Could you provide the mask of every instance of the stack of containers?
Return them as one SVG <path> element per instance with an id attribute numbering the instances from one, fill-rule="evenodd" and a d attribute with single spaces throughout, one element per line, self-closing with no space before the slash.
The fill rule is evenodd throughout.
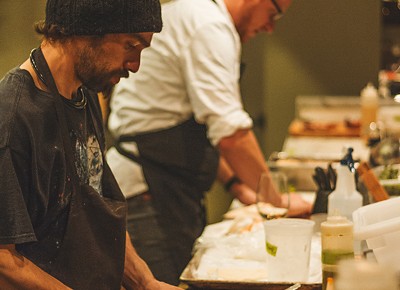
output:
<path id="1" fill-rule="evenodd" d="M 373 252 L 378 263 L 393 268 L 395 271 L 400 273 L 400 249 L 399 245 L 400 241 L 400 197 L 397 197 L 365 206 L 358 209 L 353 213 L 354 231 L 354 239 L 359 240 L 365 240 L 369 249 L 373 250 Z"/>

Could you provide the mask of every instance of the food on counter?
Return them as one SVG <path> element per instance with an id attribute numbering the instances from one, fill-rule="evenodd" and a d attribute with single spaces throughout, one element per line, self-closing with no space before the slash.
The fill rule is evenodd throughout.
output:
<path id="1" fill-rule="evenodd" d="M 256 204 L 252 204 L 254 205 L 244 206 L 240 206 L 236 208 L 230 210 L 226 213 L 223 215 L 224 219 L 234 219 L 240 217 L 247 217 L 260 218 L 260 217 L 257 210 Z"/>
<path id="2" fill-rule="evenodd" d="M 257 208 L 255 204 L 246 206 L 233 209 L 227 212 L 224 216 L 225 219 L 233 220 L 233 221 L 226 234 L 228 235 L 233 234 L 240 234 L 252 231 L 254 226 L 262 221 L 262 219 L 258 212 Z"/>
<path id="3" fill-rule="evenodd" d="M 358 119 L 350 119 L 346 118 L 344 121 L 346 127 L 351 128 L 360 128 L 361 124 L 360 120 Z"/>
<path id="4" fill-rule="evenodd" d="M 234 220 L 232 224 L 227 233 L 228 234 L 238 234 L 251 231 L 255 225 L 263 221 L 263 219 L 273 219 L 285 216 L 288 209 L 275 207 L 271 203 L 258 202 L 257 204 L 236 208 L 229 211 L 224 215 L 224 218 Z"/>
<path id="5" fill-rule="evenodd" d="M 305 130 L 316 131 L 328 131 L 336 127 L 337 125 L 336 123 L 326 122 L 308 121 L 304 121 L 304 128 Z"/>
<path id="6" fill-rule="evenodd" d="M 265 219 L 269 220 L 278 218 L 286 216 L 288 210 L 287 208 L 283 208 L 275 207 L 269 203 L 262 202 L 258 202 L 257 205 L 259 214 Z"/>
<path id="7" fill-rule="evenodd" d="M 254 226 L 262 221 L 261 218 L 257 219 L 258 218 L 246 217 L 241 217 L 234 219 L 234 220 L 231 226 L 228 230 L 226 234 L 228 235 L 235 234 L 241 234 L 247 232 L 251 232 Z"/>
<path id="8" fill-rule="evenodd" d="M 384 180 L 393 179 L 397 179 L 399 175 L 399 170 L 395 168 L 394 169 L 391 165 L 387 165 L 387 167 L 386 165 L 381 173 L 380 172 L 379 179 Z"/>
<path id="9" fill-rule="evenodd" d="M 380 181 L 380 182 L 390 196 L 399 196 L 400 194 L 400 184 L 399 173 L 399 169 L 393 165 L 386 165 L 381 172 L 378 177 Z"/>

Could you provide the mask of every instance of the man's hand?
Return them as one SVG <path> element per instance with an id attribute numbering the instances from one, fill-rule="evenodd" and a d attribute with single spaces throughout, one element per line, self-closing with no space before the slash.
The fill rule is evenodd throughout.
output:
<path id="1" fill-rule="evenodd" d="M 301 196 L 301 195 L 294 193 L 290 193 L 288 216 L 293 217 L 307 217 L 311 214 L 312 208 L 312 204 L 304 200 Z M 288 199 L 288 194 L 283 194 L 282 197 L 282 203 L 283 207 L 287 207 Z"/>
<path id="2" fill-rule="evenodd" d="M 148 290 L 182 290 L 182 288 L 181 288 L 167 284 L 166 283 L 154 280 L 154 281 L 148 284 L 146 288 Z"/>
<path id="3" fill-rule="evenodd" d="M 248 205 L 256 203 L 256 194 L 250 187 L 243 183 L 235 183 L 231 188 L 230 192 L 242 203 L 246 205 Z"/>
<path id="4" fill-rule="evenodd" d="M 123 281 L 121 289 L 132 290 L 175 290 L 182 289 L 156 280 L 146 263 L 138 255 L 131 242 L 128 232 L 126 232 L 126 246 L 125 267 Z"/>

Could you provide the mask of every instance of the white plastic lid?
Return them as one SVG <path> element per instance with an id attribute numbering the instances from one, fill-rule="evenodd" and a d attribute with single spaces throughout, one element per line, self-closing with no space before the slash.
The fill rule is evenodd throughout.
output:
<path id="1" fill-rule="evenodd" d="M 351 223 L 346 217 L 338 215 L 330 215 L 332 216 L 328 216 L 327 219 L 326 223 L 330 225 L 344 224 L 348 224 Z"/>
<path id="2" fill-rule="evenodd" d="M 333 214 L 335 215 L 330 215 L 328 216 L 326 221 L 321 224 L 321 226 L 330 227 L 339 227 L 348 226 L 352 227 L 353 225 L 353 223 L 347 218 L 345 216 L 337 215 Z"/>
<path id="3" fill-rule="evenodd" d="M 384 235 L 385 234 L 400 231 L 400 217 L 396 217 L 398 218 L 394 218 L 386 220 L 376 223 L 360 227 L 357 227 L 354 231 L 354 238 L 357 240 L 364 240 Z"/>
<path id="4" fill-rule="evenodd" d="M 321 234 L 323 234 L 327 232 L 329 232 L 333 234 L 348 234 L 352 235 L 353 231 L 353 223 L 345 217 L 344 216 L 336 215 L 330 215 L 332 216 L 328 216 L 326 221 L 322 223 L 321 224 Z"/>
<path id="5" fill-rule="evenodd" d="M 394 218 L 400 217 L 400 197 L 391 198 L 386 200 L 374 203 L 359 208 L 353 212 L 353 216 L 354 226 L 356 230 L 360 228 Z"/>
<path id="6" fill-rule="evenodd" d="M 366 86 L 366 87 L 361 90 L 361 97 L 364 98 L 369 98 L 374 99 L 379 97 L 378 92 L 378 91 L 370 81 Z"/>

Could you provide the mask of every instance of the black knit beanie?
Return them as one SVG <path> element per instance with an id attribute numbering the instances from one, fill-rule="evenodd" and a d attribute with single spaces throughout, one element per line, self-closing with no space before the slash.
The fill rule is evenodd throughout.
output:
<path id="1" fill-rule="evenodd" d="M 162 27 L 161 10 L 159 0 L 47 0 L 45 25 L 49 27 L 54 24 L 62 27 L 66 35 L 100 35 L 118 33 L 160 32 Z"/>

